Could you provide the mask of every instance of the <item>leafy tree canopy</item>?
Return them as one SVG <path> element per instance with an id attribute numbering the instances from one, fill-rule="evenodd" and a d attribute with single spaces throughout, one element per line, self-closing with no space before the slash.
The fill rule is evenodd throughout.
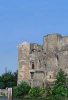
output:
<path id="1" fill-rule="evenodd" d="M 28 93 L 30 89 L 31 88 L 27 82 L 20 82 L 22 83 L 17 85 L 19 86 L 14 87 L 13 92 L 13 96 L 19 98 L 24 97 L 24 95 L 28 94 Z"/>
<path id="2" fill-rule="evenodd" d="M 56 79 L 53 91 L 52 92 L 53 96 L 54 94 L 55 99 L 59 99 L 62 100 L 60 99 L 66 97 L 67 93 L 66 83 L 67 81 L 67 77 L 65 76 L 67 76 L 64 72 L 64 70 L 63 72 L 61 68 L 56 77 Z"/>
<path id="3" fill-rule="evenodd" d="M 56 77 L 55 85 L 60 86 L 62 85 L 66 86 L 67 79 L 66 75 L 67 76 L 61 68 Z"/>
<path id="4" fill-rule="evenodd" d="M 1 77 L 0 75 L 0 88 L 12 87 L 17 86 L 17 79 L 18 71 L 17 71 L 13 73 L 10 71 L 6 72 L 8 73 L 3 73 Z"/>

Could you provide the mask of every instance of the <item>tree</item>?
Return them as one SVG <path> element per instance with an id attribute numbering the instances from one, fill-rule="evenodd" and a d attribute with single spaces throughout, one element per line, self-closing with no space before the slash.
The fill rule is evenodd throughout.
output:
<path id="1" fill-rule="evenodd" d="M 3 79 L 1 75 L 0 77 L 0 89 L 6 88 L 5 87 L 5 82 L 4 84 Z"/>
<path id="2" fill-rule="evenodd" d="M 4 82 L 0 82 L 0 89 L 3 89 L 5 86 Z"/>
<path id="3" fill-rule="evenodd" d="M 66 75 L 67 76 L 64 72 L 64 70 L 63 72 L 61 68 L 56 77 L 56 79 L 54 89 L 53 88 L 52 94 L 54 95 L 55 99 L 59 99 L 57 100 L 61 99 L 60 100 L 65 97 L 66 97 L 67 93 L 66 83 L 67 81 Z"/>
<path id="4" fill-rule="evenodd" d="M 18 71 L 17 71 L 13 73 L 11 71 L 7 71 L 9 72 L 2 74 L 2 76 L 0 78 L 0 82 L 3 82 L 4 83 L 4 87 L 2 88 L 11 87 L 17 86 L 17 79 Z"/>
<path id="5" fill-rule="evenodd" d="M 56 77 L 55 85 L 61 86 L 62 85 L 66 87 L 67 79 L 67 77 L 65 76 L 67 76 L 64 72 L 64 70 L 63 72 L 61 68 Z"/>
<path id="6" fill-rule="evenodd" d="M 5 88 L 8 87 L 13 87 L 13 80 L 14 78 L 12 72 L 8 71 L 10 72 L 5 73 L 2 75 L 3 79 L 3 81 L 5 84 Z"/>
<path id="7" fill-rule="evenodd" d="M 13 96 L 17 98 L 25 97 L 23 96 L 27 94 L 28 94 L 28 93 L 30 89 L 31 88 L 27 82 L 20 82 L 22 83 L 17 85 L 19 86 L 14 87 L 13 92 Z"/>
<path id="8" fill-rule="evenodd" d="M 14 77 L 13 85 L 16 86 L 17 86 L 17 80 L 18 74 L 18 70 L 15 70 L 17 71 L 13 73 L 13 79 Z"/>

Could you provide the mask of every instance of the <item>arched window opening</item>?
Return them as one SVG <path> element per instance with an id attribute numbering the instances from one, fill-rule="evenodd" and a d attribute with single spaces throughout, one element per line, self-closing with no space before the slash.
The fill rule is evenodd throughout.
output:
<path id="1" fill-rule="evenodd" d="M 34 63 L 32 63 L 32 69 L 34 69 Z"/>

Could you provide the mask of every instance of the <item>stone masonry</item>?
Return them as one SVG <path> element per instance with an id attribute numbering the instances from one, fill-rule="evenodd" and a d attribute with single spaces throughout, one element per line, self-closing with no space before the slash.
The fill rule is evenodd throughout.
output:
<path id="1" fill-rule="evenodd" d="M 19 84 L 23 81 L 24 81 L 28 82 L 31 87 L 39 86 L 41 87 L 45 87 L 47 82 L 48 85 L 48 83 L 52 83 L 55 79 L 57 73 L 60 69 L 64 69 L 62 70 L 66 72 L 64 73 L 68 73 L 68 37 L 63 37 L 59 34 L 49 34 L 45 36 L 44 37 L 44 41 L 43 45 L 41 45 L 34 43 L 27 43 L 26 41 L 18 45 L 18 84 Z"/>

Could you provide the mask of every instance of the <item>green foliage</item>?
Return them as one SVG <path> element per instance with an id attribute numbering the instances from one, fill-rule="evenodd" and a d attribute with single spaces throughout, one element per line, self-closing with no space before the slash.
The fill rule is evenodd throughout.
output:
<path id="1" fill-rule="evenodd" d="M 56 77 L 56 80 L 54 85 L 55 86 L 49 87 L 44 88 L 44 89 L 39 87 L 29 88 L 27 93 L 26 91 L 25 93 L 26 89 L 25 87 L 24 89 L 25 85 L 26 84 L 20 85 L 19 85 L 16 87 L 14 89 L 15 93 L 14 91 L 15 94 L 15 97 L 19 98 L 23 97 L 22 98 L 37 99 L 41 99 L 40 98 L 43 100 L 43 99 L 46 100 L 62 100 L 66 99 L 66 98 L 68 94 L 68 90 L 66 88 L 66 84 L 67 80 L 66 75 L 64 72 L 64 70 L 63 72 L 61 68 Z"/>
<path id="2" fill-rule="evenodd" d="M 20 82 L 22 83 L 17 86 L 13 88 L 13 96 L 17 98 L 23 98 L 24 96 L 24 95 L 28 94 L 29 91 L 31 87 L 30 87 L 28 83 L 24 82 Z"/>
<path id="3" fill-rule="evenodd" d="M 28 95 L 32 98 L 38 98 L 40 96 L 39 91 L 40 93 L 40 88 L 38 87 L 34 87 L 36 88 L 31 88 L 29 91 Z"/>
<path id="4" fill-rule="evenodd" d="M 0 89 L 6 88 L 5 87 L 5 86 L 4 82 L 0 82 Z"/>
<path id="5" fill-rule="evenodd" d="M 5 85 L 3 81 L 3 77 L 1 75 L 0 78 L 0 89 L 5 88 Z"/>
<path id="6" fill-rule="evenodd" d="M 17 84 L 17 82 L 18 70 L 15 70 L 17 71 L 13 73 L 13 86 L 16 86 Z"/>
<path id="7" fill-rule="evenodd" d="M 60 99 L 66 97 L 67 93 L 67 89 L 63 86 L 57 86 L 59 87 L 55 87 L 52 94 L 54 95 L 55 99 L 59 99 L 58 98 Z"/>
<path id="8" fill-rule="evenodd" d="M 61 86 L 62 85 L 66 86 L 67 79 L 66 76 L 67 76 L 64 72 L 64 70 L 63 72 L 61 68 L 56 77 L 55 85 Z"/>
<path id="9" fill-rule="evenodd" d="M 31 88 L 29 91 L 28 95 L 25 96 L 25 98 L 37 99 L 36 98 L 38 99 L 39 97 L 39 99 L 45 97 L 45 95 L 46 89 L 45 89 L 38 87 L 33 87 L 35 88 Z"/>
<path id="10" fill-rule="evenodd" d="M 7 71 L 9 72 L 5 73 L 1 76 L 0 77 L 0 88 L 13 87 L 17 85 L 17 77 L 18 71 L 17 71 L 13 73 L 11 71 Z"/>
<path id="11" fill-rule="evenodd" d="M 63 100 L 67 98 L 68 96 L 68 91 L 66 87 L 67 85 L 67 80 L 68 80 L 66 75 L 62 69 L 60 69 L 60 71 L 58 73 L 56 77 L 56 80 L 54 86 L 50 87 L 43 88 L 37 87 L 31 88 L 28 83 L 24 82 L 23 82 L 17 86 L 16 87 L 17 83 L 17 77 L 18 71 L 17 71 L 13 73 L 9 71 L 10 72 L 5 73 L 1 76 L 0 77 L 0 88 L 13 87 L 13 96 L 16 98 L 28 98 L 32 100 L 33 99 L 37 100 L 35 99 L 38 98 L 36 99 L 40 99 L 44 100 L 42 99 L 47 100 Z"/>
<path id="12" fill-rule="evenodd" d="M 41 88 L 39 94 L 41 98 L 45 98 L 46 96 L 46 88 Z"/>
<path id="13" fill-rule="evenodd" d="M 64 74 L 64 70 L 63 72 L 61 68 L 56 77 L 56 79 L 53 91 L 52 90 L 52 95 L 54 95 L 54 98 L 59 100 L 60 99 L 61 100 L 62 98 L 66 98 L 67 94 L 66 83 L 67 81 L 66 74 Z"/>

